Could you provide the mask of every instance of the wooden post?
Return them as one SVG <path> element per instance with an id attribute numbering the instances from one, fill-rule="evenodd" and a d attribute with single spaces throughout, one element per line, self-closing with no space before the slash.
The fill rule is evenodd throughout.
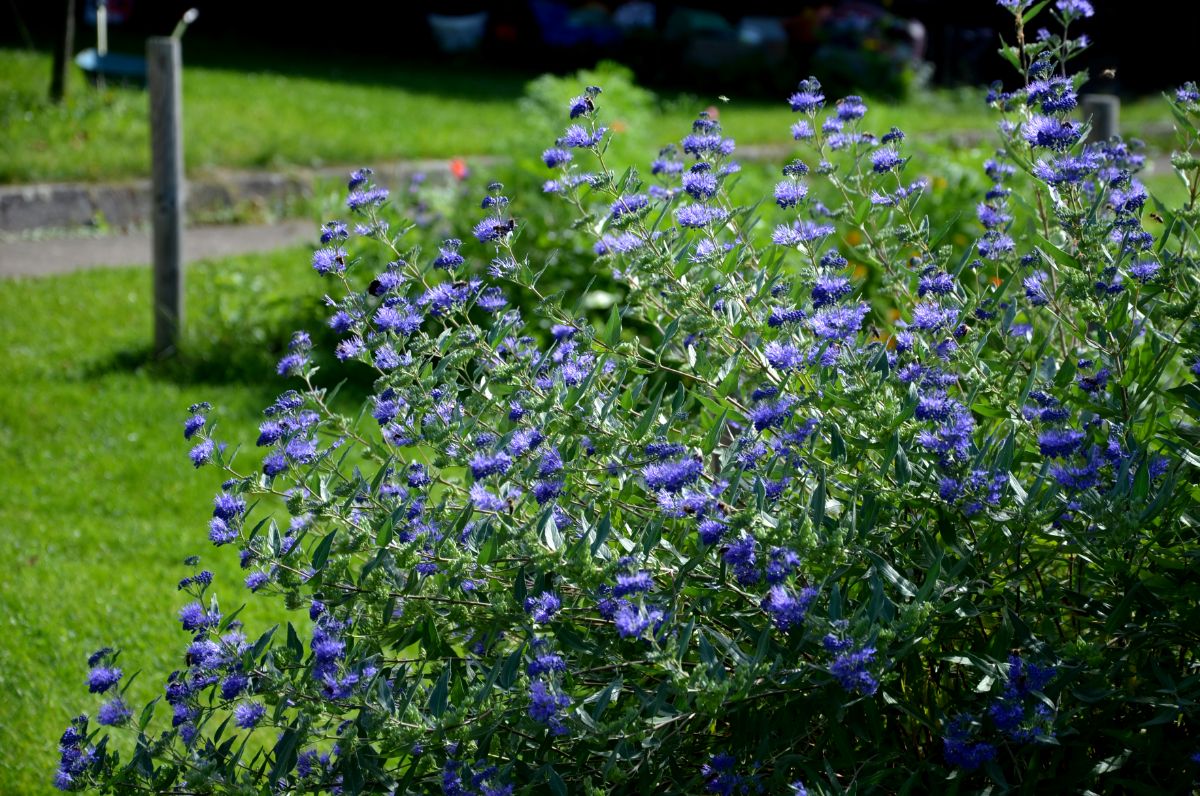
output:
<path id="1" fill-rule="evenodd" d="M 1092 127 L 1087 140 L 1090 142 L 1105 141 L 1119 134 L 1119 99 L 1116 95 L 1100 94 L 1088 94 L 1082 96 L 1081 103 L 1082 114 L 1085 121 L 1090 120 Z"/>
<path id="2" fill-rule="evenodd" d="M 75 27 L 75 0 L 64 0 L 64 25 L 55 41 L 51 84 L 49 93 L 51 101 L 59 102 L 66 96 L 74 49 Z"/>
<path id="3" fill-rule="evenodd" d="M 177 349 L 183 317 L 182 233 L 185 195 L 182 136 L 181 48 L 179 39 L 174 37 L 150 37 L 147 43 L 147 57 L 152 163 L 152 248 L 153 260 L 155 352 L 159 357 L 172 355 Z"/>

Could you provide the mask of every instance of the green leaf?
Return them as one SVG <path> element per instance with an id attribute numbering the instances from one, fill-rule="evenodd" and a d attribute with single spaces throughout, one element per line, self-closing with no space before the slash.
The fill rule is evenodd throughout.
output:
<path id="1" fill-rule="evenodd" d="M 812 521 L 813 527 L 819 534 L 822 530 L 825 516 L 826 498 L 826 483 L 824 470 L 819 471 L 817 488 L 813 491 L 810 501 L 809 508 Z"/>
<path id="2" fill-rule="evenodd" d="M 552 551 L 557 551 L 562 545 L 564 540 L 557 526 L 554 515 L 553 508 L 544 511 L 539 521 L 539 536 L 548 548 Z"/>
<path id="3" fill-rule="evenodd" d="M 1043 0 L 1033 6 L 1024 13 L 1021 18 L 1021 25 L 1027 25 L 1031 21 L 1048 5 L 1051 0 Z"/>
<path id="4" fill-rule="evenodd" d="M 1035 231 L 1032 234 L 1033 239 L 1038 243 L 1038 249 L 1044 254 L 1060 265 L 1077 270 L 1083 270 L 1084 267 L 1078 259 L 1054 244 L 1039 233 Z"/>
<path id="5" fill-rule="evenodd" d="M 661 385 L 651 407 L 644 411 L 643 415 L 635 429 L 632 438 L 640 440 L 649 430 L 652 424 L 656 422 L 657 417 L 661 404 L 665 388 L 665 385 Z"/>
<path id="6" fill-rule="evenodd" d="M 562 778 L 552 766 L 547 765 L 546 770 L 546 776 L 551 792 L 558 796 L 567 796 L 568 792 L 567 786 Z"/>
<path id="7" fill-rule="evenodd" d="M 611 310 L 604 332 L 603 340 L 610 348 L 614 348 L 620 343 L 622 327 L 619 304 L 614 304 Z"/>
<path id="8" fill-rule="evenodd" d="M 436 717 L 440 718 L 444 713 L 448 704 L 449 686 L 449 680 L 451 672 L 451 667 L 448 663 L 443 669 L 442 673 L 434 687 L 431 691 L 428 703 L 428 710 Z"/>
<path id="9" fill-rule="evenodd" d="M 1003 37 L 1000 37 L 1002 46 L 998 53 L 1002 57 L 1018 71 L 1023 71 L 1020 59 L 1020 51 L 1014 46 L 1010 46 L 1004 41 Z"/>
<path id="10" fill-rule="evenodd" d="M 618 676 L 612 681 L 601 691 L 591 714 L 594 721 L 599 722 L 600 718 L 612 699 L 620 690 L 622 683 L 622 679 Z"/>
<path id="11" fill-rule="evenodd" d="M 526 576 L 524 566 L 520 566 L 514 579 L 513 592 L 514 598 L 518 605 L 523 605 L 527 596 Z"/>
<path id="12" fill-rule="evenodd" d="M 325 536 L 315 549 L 312 556 L 312 567 L 319 572 L 326 565 L 329 554 L 337 530 L 336 528 Z"/>
<path id="13" fill-rule="evenodd" d="M 911 471 L 907 456 L 902 445 L 897 448 L 895 460 L 895 473 L 897 481 L 900 485 L 907 484 L 910 478 Z"/>
<path id="14" fill-rule="evenodd" d="M 155 710 L 157 704 L 160 700 L 162 696 L 157 696 L 145 705 L 140 714 L 138 725 L 138 730 L 144 730 L 151 719 Z"/>
<path id="15" fill-rule="evenodd" d="M 297 749 L 300 738 L 300 733 L 296 724 L 284 731 L 276 743 L 272 753 L 273 762 L 269 782 L 275 782 L 292 771 L 298 758 Z"/>
<path id="16" fill-rule="evenodd" d="M 706 457 L 713 452 L 716 446 L 724 427 L 727 415 L 727 410 L 722 410 L 721 414 L 708 430 L 701 446 L 702 451 Z"/>
<path id="17" fill-rule="evenodd" d="M 287 648 L 298 662 L 304 660 L 304 647 L 292 623 L 288 621 L 287 630 Z"/>
<path id="18" fill-rule="evenodd" d="M 606 512 L 598 524 L 595 536 L 590 548 L 591 555 L 594 557 L 610 535 L 612 527 L 610 512 Z"/>
<path id="19" fill-rule="evenodd" d="M 718 397 L 723 399 L 729 396 L 738 385 L 740 370 L 740 355 L 735 355 L 734 359 L 728 373 L 719 384 L 717 391 Z"/>
<path id="20" fill-rule="evenodd" d="M 279 625 L 274 625 L 268 631 L 264 632 L 248 652 L 248 659 L 251 661 L 257 661 L 266 649 Z"/>
<path id="21" fill-rule="evenodd" d="M 876 553 L 870 550 L 865 550 L 866 554 L 872 561 L 876 570 L 890 583 L 896 587 L 904 596 L 910 598 L 917 595 L 918 589 L 913 583 L 898 572 L 895 568 Z"/>
<path id="22" fill-rule="evenodd" d="M 491 562 L 495 557 L 499 548 L 499 534 L 492 529 L 480 550 L 478 561 L 478 566 L 485 566 Z"/>
<path id="23" fill-rule="evenodd" d="M 354 796 L 361 793 L 365 785 L 365 780 L 362 771 L 358 752 L 356 750 L 343 758 L 341 766 L 343 791 Z"/>

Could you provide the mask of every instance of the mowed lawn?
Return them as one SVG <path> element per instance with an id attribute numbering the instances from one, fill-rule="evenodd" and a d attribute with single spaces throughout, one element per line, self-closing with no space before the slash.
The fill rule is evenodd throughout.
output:
<path id="1" fill-rule="evenodd" d="M 175 590 L 177 581 L 189 572 L 181 560 L 194 553 L 216 574 L 216 592 L 226 613 L 248 602 L 242 615 L 253 638 L 282 617 L 279 601 L 246 591 L 234 548 L 215 549 L 207 540 L 207 519 L 222 476 L 214 469 L 193 470 L 180 425 L 189 404 L 205 399 L 214 403 L 221 438 L 252 446 L 262 408 L 287 386 L 271 366 L 292 327 L 315 324 L 323 284 L 310 273 L 307 250 L 295 249 L 272 255 L 225 260 L 191 267 L 187 276 L 190 321 L 186 355 L 169 366 L 150 358 L 150 273 L 148 269 L 101 270 L 49 278 L 0 281 L 0 345 L 4 353 L 4 384 L 0 391 L 0 555 L 7 564 L 0 582 L 0 760 L 0 794 L 50 793 L 58 738 L 71 717 L 83 711 L 93 716 L 101 701 L 85 685 L 87 655 L 100 646 L 118 646 L 126 678 L 143 668 L 128 695 L 135 710 L 162 690 L 164 675 L 181 666 L 189 635 L 182 632 L 175 612 L 189 598 Z M 158 718 L 166 719 L 169 709 L 160 704 Z"/>
<path id="2" fill-rule="evenodd" d="M 530 148 L 525 123 L 529 114 L 520 101 L 531 75 L 467 65 L 423 66 L 362 58 L 353 61 L 316 54 L 301 61 L 285 53 L 206 53 L 188 61 L 189 46 L 185 46 L 184 100 L 186 164 L 193 175 L 219 168 L 285 168 L 334 164 L 361 165 L 399 159 L 505 154 Z M 78 70 L 74 72 L 67 102 L 54 106 L 46 98 L 51 56 L 43 51 L 0 49 L 0 184 L 55 180 L 108 180 L 148 175 L 147 99 L 143 89 L 114 87 L 101 91 L 86 86 Z M 656 146 L 686 134 L 697 111 L 716 105 L 727 132 L 743 145 L 786 142 L 793 118 L 782 95 L 777 102 L 683 94 L 659 94 L 649 117 L 626 121 L 620 106 L 608 103 L 603 110 L 615 129 L 641 134 Z M 899 126 L 912 137 L 940 143 L 965 132 L 991 130 L 997 118 L 983 107 L 981 88 L 927 92 L 899 104 L 868 98 L 875 126 Z M 1148 121 L 1160 129 L 1170 116 L 1161 98 L 1151 97 L 1123 106 L 1122 119 L 1129 134 L 1144 135 Z M 629 130 L 630 124 L 649 129 Z"/>

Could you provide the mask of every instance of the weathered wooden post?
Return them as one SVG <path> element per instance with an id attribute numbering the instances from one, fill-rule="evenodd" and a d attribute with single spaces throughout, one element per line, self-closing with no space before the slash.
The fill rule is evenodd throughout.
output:
<path id="1" fill-rule="evenodd" d="M 181 44 L 179 37 L 150 37 L 147 42 L 147 58 L 151 155 L 153 289 L 154 311 L 155 353 L 160 357 L 172 355 L 177 349 L 183 317 L 182 235 L 185 194 L 182 135 Z"/>
<path id="2" fill-rule="evenodd" d="M 63 3 L 64 13 L 64 23 L 60 36 L 56 38 L 52 70 L 52 78 L 49 95 L 52 102 L 59 102 L 66 96 L 74 49 L 75 27 L 75 0 L 67 0 Z"/>
<path id="3" fill-rule="evenodd" d="M 1105 141 L 1119 134 L 1119 110 L 1120 104 L 1118 96 L 1106 94 L 1088 94 L 1081 97 L 1081 110 L 1084 120 L 1090 120 L 1092 126 L 1087 140 L 1090 142 Z"/>

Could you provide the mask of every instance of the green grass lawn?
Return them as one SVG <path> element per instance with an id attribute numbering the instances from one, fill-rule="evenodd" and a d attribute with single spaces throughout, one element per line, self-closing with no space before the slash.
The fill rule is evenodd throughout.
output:
<path id="1" fill-rule="evenodd" d="M 257 53 L 194 52 L 185 46 L 185 139 L 187 168 L 194 174 L 220 167 L 248 168 L 377 163 L 385 160 L 507 153 L 530 144 L 521 137 L 523 112 L 518 100 L 530 75 L 460 66 L 419 67 L 382 61 L 298 60 L 293 56 Z M 100 91 L 87 86 L 75 71 L 67 103 L 56 107 L 45 99 L 51 60 L 45 52 L 0 48 L 0 183 L 17 183 L 46 180 L 106 180 L 148 174 L 147 100 L 141 89 L 113 87 Z M 714 97 L 662 95 L 655 113 L 643 120 L 648 138 L 659 143 L 679 139 L 699 109 L 718 104 L 725 129 L 742 144 L 786 141 L 792 119 L 785 103 L 733 100 L 726 105 Z M 907 102 L 888 104 L 885 116 L 876 101 L 879 125 L 897 125 L 913 136 L 945 138 L 947 133 L 991 129 L 992 117 L 984 111 L 978 90 L 932 92 Z M 1166 122 L 1170 115 L 1160 98 L 1154 97 L 1122 107 L 1125 129 L 1135 135 L 1151 121 Z M 621 107 L 606 109 L 620 119 Z"/>
<path id="2" fill-rule="evenodd" d="M 128 694 L 135 710 L 161 691 L 165 674 L 182 666 L 187 639 L 174 615 L 186 599 L 174 586 L 188 571 L 181 558 L 194 553 L 217 575 L 217 592 L 227 613 L 245 601 L 247 632 L 254 637 L 279 619 L 277 601 L 246 591 L 233 548 L 214 549 L 206 538 L 212 498 L 222 479 L 215 469 L 192 470 L 180 424 L 189 403 L 209 399 L 217 408 L 222 438 L 250 443 L 262 409 L 285 385 L 270 368 L 280 342 L 316 314 L 323 285 L 309 273 L 305 250 L 289 250 L 263 257 L 234 259 L 192 267 L 188 275 L 189 338 L 186 357 L 168 366 L 154 364 L 148 352 L 150 336 L 150 273 L 144 269 L 102 270 L 44 279 L 0 281 L 0 335 L 6 355 L 5 386 L 0 392 L 0 467 L 5 485 L 0 507 L 0 553 L 8 564 L 0 585 L 0 684 L 6 697 L 0 701 L 0 794 L 50 793 L 58 738 L 70 717 L 84 710 L 94 716 L 100 701 L 85 688 L 86 656 L 101 645 L 119 646 L 126 677 L 144 669 Z"/>

